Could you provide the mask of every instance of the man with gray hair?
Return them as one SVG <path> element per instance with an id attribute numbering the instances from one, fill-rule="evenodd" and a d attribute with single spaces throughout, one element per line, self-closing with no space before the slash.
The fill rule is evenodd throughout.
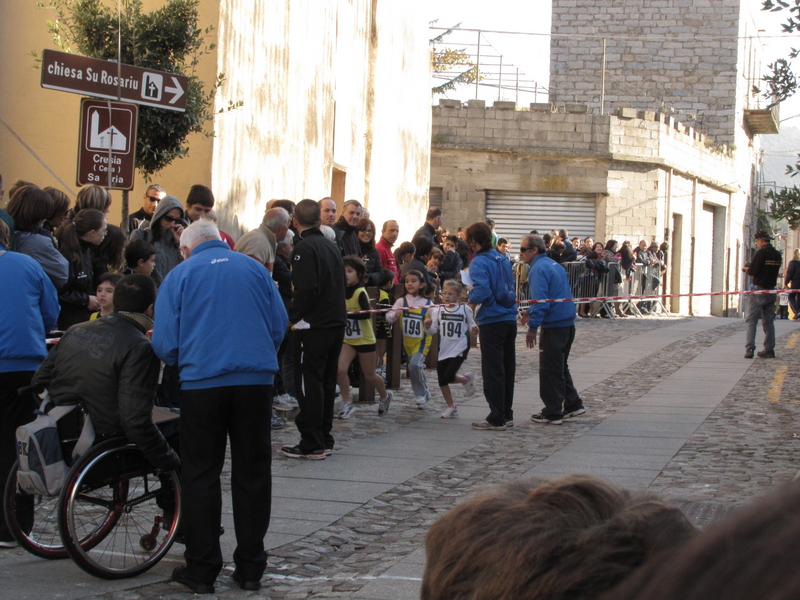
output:
<path id="1" fill-rule="evenodd" d="M 575 335 L 575 306 L 565 268 L 546 255 L 547 249 L 543 238 L 537 234 L 524 237 L 520 245 L 520 259 L 530 266 L 529 278 L 530 300 L 571 298 L 567 302 L 544 303 L 531 303 L 526 314 L 522 319 L 522 326 L 527 325 L 526 343 L 529 349 L 537 345 L 538 331 L 541 327 L 539 366 L 539 379 L 540 395 L 545 406 L 540 413 L 532 416 L 532 422 L 561 425 L 563 418 L 570 418 L 585 414 L 585 409 L 572 380 L 568 365 L 569 354 Z"/>
<path id="2" fill-rule="evenodd" d="M 346 200 L 343 206 L 342 215 L 333 227 L 336 234 L 336 242 L 342 256 L 354 255 L 361 256 L 360 243 L 358 237 L 356 228 L 361 217 L 362 213 L 362 205 L 356 200 Z"/>
<path id="3" fill-rule="evenodd" d="M 180 429 L 186 566 L 176 568 L 171 577 L 196 593 L 213 594 L 214 583 L 223 565 L 220 536 L 222 502 L 220 477 L 229 436 L 232 456 L 231 488 L 236 540 L 234 581 L 244 590 L 258 590 L 266 564 L 264 540 L 269 524 L 271 505 L 271 443 L 270 402 L 274 374 L 278 369 L 277 350 L 285 334 L 288 318 L 277 288 L 267 270 L 243 254 L 232 251 L 221 239 L 214 223 L 201 218 L 183 231 L 180 244 L 189 257 L 169 273 L 161 285 L 155 307 L 156 317 L 152 339 L 154 351 L 163 362 L 179 367 L 182 394 Z"/>
<path id="4" fill-rule="evenodd" d="M 267 267 L 268 271 L 273 272 L 277 240 L 283 240 L 289 228 L 290 215 L 284 208 L 276 207 L 267 210 L 260 226 L 244 234 L 237 242 L 234 248 L 237 252 L 248 255 Z"/>

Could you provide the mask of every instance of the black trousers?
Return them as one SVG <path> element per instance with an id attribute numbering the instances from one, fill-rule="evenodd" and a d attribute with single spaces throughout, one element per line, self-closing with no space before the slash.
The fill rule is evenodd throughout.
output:
<path id="1" fill-rule="evenodd" d="M 302 453 L 334 448 L 334 441 L 332 433 L 335 393 L 338 369 L 338 361 L 344 338 L 344 327 L 313 330 L 294 330 L 293 341 L 295 386 L 300 411 L 294 420 L 301 437 L 299 445 Z"/>
<path id="2" fill-rule="evenodd" d="M 480 334 L 481 368 L 483 380 L 484 395 L 489 405 L 490 413 L 486 420 L 493 425 L 502 425 L 507 421 L 513 420 L 513 404 L 516 364 L 515 345 L 517 329 L 516 319 L 480 325 L 479 330 Z"/>
<path id="3" fill-rule="evenodd" d="M 185 557 L 191 578 L 213 584 L 223 565 L 219 539 L 222 507 L 220 475 L 224 464 L 227 440 L 229 435 L 231 450 L 231 494 L 237 547 L 233 556 L 236 568 L 244 579 L 260 579 L 265 569 L 267 557 L 264 546 L 271 510 L 271 428 L 269 399 L 272 385 L 249 385 L 183 391 L 180 423 L 181 471 L 183 514 L 182 528 L 186 539 Z"/>
<path id="4" fill-rule="evenodd" d="M 575 388 L 568 366 L 568 358 L 575 335 L 575 325 L 567 327 L 540 329 L 539 342 L 540 351 L 539 360 L 540 396 L 545 406 L 543 412 L 547 417 L 554 418 L 563 416 L 564 412 L 571 412 L 584 406 Z"/>
<path id="5" fill-rule="evenodd" d="M 32 395 L 21 396 L 16 392 L 19 388 L 29 386 L 35 371 L 21 371 L 0 373 L 0 487 L 4 488 L 10 472 L 17 459 L 16 450 L 16 428 L 32 421 L 36 418 L 34 411 L 37 407 Z M 0 541 L 13 541 L 13 535 L 9 529 L 4 516 L 0 516 Z M 29 512 L 28 515 L 17 514 L 17 518 L 23 523 L 32 520 L 33 511 L 32 496 L 29 506 L 20 507 L 21 511 Z"/>

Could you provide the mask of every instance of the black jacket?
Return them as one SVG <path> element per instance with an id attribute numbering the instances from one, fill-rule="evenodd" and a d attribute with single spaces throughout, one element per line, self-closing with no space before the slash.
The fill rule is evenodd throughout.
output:
<path id="1" fill-rule="evenodd" d="M 463 266 L 463 262 L 460 256 L 454 251 L 445 252 L 445 257 L 440 266 L 439 274 L 442 281 L 449 279 L 458 279 Z"/>
<path id="2" fill-rule="evenodd" d="M 69 262 L 69 274 L 67 283 L 60 289 L 58 294 L 61 311 L 58 322 L 58 328 L 64 330 L 72 325 L 90 320 L 91 312 L 88 308 L 89 296 L 94 294 L 92 254 L 91 244 L 81 239 L 81 255 L 78 263 L 71 261 L 69 256 L 65 256 Z"/>
<path id="3" fill-rule="evenodd" d="M 366 285 L 370 286 L 379 287 L 380 281 L 382 277 L 383 266 L 378 252 L 374 244 L 364 244 L 359 242 L 360 246 L 360 250 L 358 254 L 364 262 L 367 270 L 367 275 L 368 281 Z"/>
<path id="4" fill-rule="evenodd" d="M 295 325 L 302 320 L 309 324 L 311 329 L 327 329 L 346 326 L 346 309 L 345 294 L 346 282 L 342 257 L 335 244 L 326 239 L 318 227 L 312 227 L 300 233 L 301 241 L 295 246 L 292 257 L 292 270 L 291 277 L 293 288 L 289 319 Z"/>
<path id="5" fill-rule="evenodd" d="M 156 393 L 160 363 L 153 350 L 144 325 L 135 320 L 147 318 L 142 315 L 134 318 L 122 314 L 114 313 L 105 317 L 71 327 L 53 348 L 35 374 L 32 384 L 46 387 L 53 398 L 74 393 L 84 401 L 98 436 L 111 436 L 123 434 L 140 448 L 147 458 L 157 467 L 166 471 L 175 470 L 180 461 L 152 420 L 153 401 Z"/>
<path id="6" fill-rule="evenodd" d="M 272 276 L 277 284 L 281 298 L 288 313 L 291 301 L 292 290 L 291 271 L 289 260 L 285 258 L 280 254 L 276 254 L 273 269 Z"/>
<path id="7" fill-rule="evenodd" d="M 785 278 L 786 285 L 791 284 L 791 289 L 800 289 L 800 261 L 794 259 L 789 262 Z"/>
<path id="8" fill-rule="evenodd" d="M 753 279 L 753 284 L 762 289 L 774 289 L 776 285 L 779 272 L 782 265 L 782 254 L 770 244 L 766 244 L 760 249 L 756 253 L 749 268 L 748 273 Z"/>
<path id="9" fill-rule="evenodd" d="M 360 256 L 360 242 L 358 238 L 356 228 L 349 225 L 342 215 L 332 227 L 336 235 L 336 243 L 342 256 L 346 256 L 351 255 Z"/>
<path id="10" fill-rule="evenodd" d="M 418 236 L 422 235 L 429 238 L 434 246 L 438 245 L 438 241 L 436 235 L 436 230 L 432 225 L 426 222 L 417 230 L 412 238 L 412 240 Z"/>

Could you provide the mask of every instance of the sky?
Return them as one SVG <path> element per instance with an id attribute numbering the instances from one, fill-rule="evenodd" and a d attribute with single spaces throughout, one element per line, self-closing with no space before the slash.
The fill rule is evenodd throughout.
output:
<path id="1" fill-rule="evenodd" d="M 493 0 L 489 1 L 465 0 L 428 0 L 429 22 L 438 19 L 437 26 L 449 27 L 461 22 L 461 29 L 474 29 L 547 34 L 550 30 L 550 14 L 551 0 Z M 485 55 L 493 54 L 492 50 L 484 45 L 489 44 L 501 54 L 505 65 L 512 64 L 531 79 L 547 87 L 549 76 L 549 38 L 545 35 L 507 35 L 487 33 L 482 36 Z M 789 12 L 770 13 L 759 10 L 755 15 L 760 29 L 764 30 L 763 35 L 765 66 L 779 57 L 787 57 L 793 43 L 800 48 L 800 34 L 789 36 L 782 34 L 780 25 L 788 16 Z M 800 128 L 800 93 L 786 101 L 780 106 L 780 117 L 784 124 Z M 454 47 L 474 48 L 466 43 L 474 44 L 478 34 L 473 32 L 457 32 L 448 37 Z M 464 100 L 475 97 L 474 85 L 448 93 L 449 97 Z M 488 101 L 498 99 L 498 90 L 488 88 L 480 90 L 479 97 Z M 505 90 L 500 92 L 505 100 L 516 100 L 514 90 Z M 525 96 L 518 99 L 521 105 L 534 101 L 532 97 Z M 760 8 L 762 0 L 747 0 L 753 6 Z M 546 93 L 540 93 L 536 100 L 547 101 Z M 800 57 L 793 62 L 800 71 Z M 515 72 L 509 71 L 508 79 L 512 79 Z"/>

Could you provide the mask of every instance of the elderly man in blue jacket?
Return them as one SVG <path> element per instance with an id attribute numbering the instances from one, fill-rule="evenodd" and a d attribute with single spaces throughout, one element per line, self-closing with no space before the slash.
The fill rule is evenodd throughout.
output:
<path id="1" fill-rule="evenodd" d="M 244 590 L 257 590 L 267 562 L 263 541 L 269 524 L 271 504 L 271 442 L 270 399 L 274 373 L 278 370 L 277 351 L 286 330 L 288 318 L 277 288 L 267 269 L 247 256 L 231 250 L 210 220 L 198 219 L 181 234 L 181 249 L 188 258 L 171 270 L 162 283 L 156 302 L 152 343 L 157 356 L 169 365 L 178 365 L 182 392 L 180 437 L 182 472 L 181 476 L 184 511 L 182 524 L 186 539 L 185 566 L 174 569 L 172 578 L 197 593 L 214 593 L 214 583 L 223 565 L 219 538 L 222 506 L 220 475 L 224 463 L 227 441 L 230 436 L 232 466 L 231 493 L 237 547 L 233 555 L 235 569 L 232 578 Z"/>
<path id="2" fill-rule="evenodd" d="M 522 321 L 523 326 L 527 324 L 526 344 L 530 349 L 536 346 L 538 337 L 540 353 L 539 378 L 540 382 L 540 395 L 545 407 L 540 413 L 532 416 L 532 422 L 547 424 L 562 424 L 564 418 L 572 418 L 586 413 L 583 403 L 574 386 L 568 365 L 569 354 L 575 335 L 575 307 L 566 271 L 561 265 L 546 256 L 547 249 L 543 239 L 536 234 L 523 238 L 520 247 L 520 259 L 530 266 L 529 283 L 531 300 L 569 298 L 569 301 L 549 303 L 531 303 Z M 541 327 L 541 337 L 537 336 Z"/>

